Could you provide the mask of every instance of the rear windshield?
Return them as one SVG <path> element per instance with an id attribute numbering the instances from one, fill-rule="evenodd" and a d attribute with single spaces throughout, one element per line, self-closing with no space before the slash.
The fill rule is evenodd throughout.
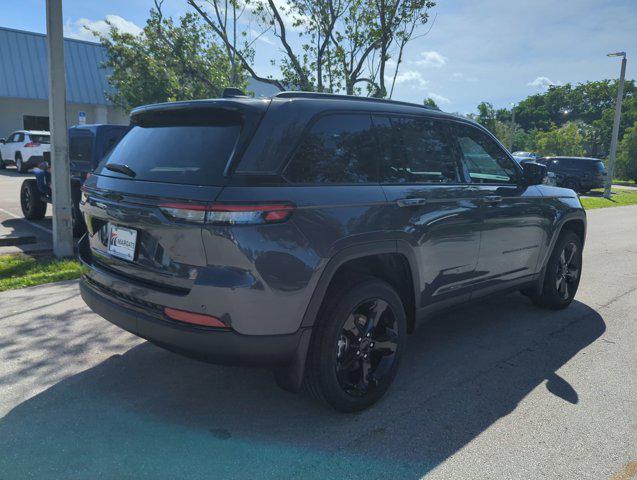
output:
<path id="1" fill-rule="evenodd" d="M 605 166 L 603 162 L 599 161 L 600 162 L 594 162 L 593 161 L 594 165 L 593 169 L 599 172 L 604 173 L 606 172 Z"/>
<path id="2" fill-rule="evenodd" d="M 50 144 L 50 136 L 48 135 L 36 135 L 30 134 L 29 136 L 31 141 L 36 143 L 45 144 Z"/>
<path id="3" fill-rule="evenodd" d="M 155 122 L 146 125 L 135 125 L 105 158 L 99 168 L 100 175 L 147 181 L 196 185 L 218 185 L 223 179 L 223 173 L 240 133 L 241 125 L 237 123 L 210 125 L 159 125 Z M 135 173 L 134 177 L 106 169 L 107 164 L 124 165 Z"/>
<path id="4" fill-rule="evenodd" d="M 72 161 L 88 161 L 92 159 L 93 139 L 93 134 L 87 131 L 87 132 L 76 133 L 69 136 L 69 156 Z"/>

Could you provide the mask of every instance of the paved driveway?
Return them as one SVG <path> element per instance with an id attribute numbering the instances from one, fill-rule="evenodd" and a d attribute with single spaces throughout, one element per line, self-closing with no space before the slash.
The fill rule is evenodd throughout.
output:
<path id="1" fill-rule="evenodd" d="M 486 301 L 440 316 L 411 336 L 401 372 L 387 397 L 374 408 L 356 415 L 336 414 L 305 398 L 278 390 L 267 371 L 206 365 L 171 354 L 125 333 L 88 311 L 78 296 L 75 282 L 0 293 L 0 478 L 77 479 L 113 478 L 194 479 L 461 479 L 628 479 L 637 459 L 637 349 L 637 208 L 625 207 L 591 212 L 583 281 L 575 303 L 563 312 L 538 310 L 519 294 Z"/>

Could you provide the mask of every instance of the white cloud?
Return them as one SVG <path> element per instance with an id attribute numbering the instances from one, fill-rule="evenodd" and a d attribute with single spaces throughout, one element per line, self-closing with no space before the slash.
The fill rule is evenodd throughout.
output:
<path id="1" fill-rule="evenodd" d="M 448 59 L 436 51 L 424 51 L 420 53 L 421 58 L 423 56 L 422 60 L 417 60 L 412 63 L 423 66 L 428 67 L 440 68 L 446 64 Z"/>
<path id="2" fill-rule="evenodd" d="M 427 96 L 433 100 L 439 105 L 444 104 L 442 105 L 447 105 L 451 103 L 450 99 L 441 95 L 431 92 L 429 92 Z"/>
<path id="3" fill-rule="evenodd" d="M 65 23 L 64 33 L 66 37 L 82 40 L 93 41 L 97 40 L 92 31 L 102 34 L 108 34 L 110 29 L 108 22 L 118 29 L 121 32 L 136 35 L 141 33 L 142 29 L 133 22 L 129 21 L 118 15 L 109 14 L 102 20 L 92 20 L 85 18 L 81 18 L 72 22 L 69 18 Z"/>
<path id="4" fill-rule="evenodd" d="M 474 76 L 467 76 L 460 72 L 454 72 L 450 77 L 452 81 L 478 82 L 478 78 Z"/>
<path id="5" fill-rule="evenodd" d="M 537 78 L 526 85 L 536 88 L 540 90 L 543 90 L 548 89 L 549 86 L 555 85 L 559 85 L 561 83 L 559 82 L 554 82 L 547 77 L 543 76 L 542 76 L 535 77 Z"/>
<path id="6" fill-rule="evenodd" d="M 411 70 L 407 70 L 402 72 L 397 75 L 395 81 L 396 85 L 405 84 L 417 84 L 422 87 L 427 86 L 428 82 L 424 79 L 421 73 L 416 71 Z M 392 78 L 388 77 L 385 81 L 391 82 Z"/>

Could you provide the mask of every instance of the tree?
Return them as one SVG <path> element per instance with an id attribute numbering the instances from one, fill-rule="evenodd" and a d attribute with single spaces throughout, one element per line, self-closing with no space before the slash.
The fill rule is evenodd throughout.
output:
<path id="1" fill-rule="evenodd" d="M 626 130 L 618 149 L 617 162 L 617 178 L 630 179 L 637 182 L 637 121 L 635 121 L 632 127 Z"/>
<path id="2" fill-rule="evenodd" d="M 492 104 L 488 102 L 481 102 L 477 107 L 478 113 L 476 117 L 475 115 L 475 120 L 489 130 L 494 133 L 496 125 L 496 113 Z"/>
<path id="3" fill-rule="evenodd" d="M 433 107 L 431 108 L 439 109 L 439 108 L 436 102 L 430 97 L 428 97 L 424 99 L 423 104 L 426 106 Z"/>
<path id="4" fill-rule="evenodd" d="M 580 156 L 584 154 L 584 138 L 580 131 L 580 126 L 574 122 L 570 122 L 560 127 L 555 126 L 547 131 L 538 131 L 535 135 L 536 151 L 543 155 L 559 155 Z"/>
<path id="5" fill-rule="evenodd" d="M 430 0 L 290 0 L 286 3 L 272 0 L 186 0 L 233 55 L 247 73 L 255 79 L 269 83 L 282 90 L 289 86 L 303 90 L 336 92 L 343 91 L 348 94 L 363 93 L 380 97 L 391 96 L 405 47 L 409 42 L 426 34 L 423 28 L 429 20 L 429 11 L 436 3 Z M 236 22 L 223 22 L 223 13 L 228 7 L 228 3 L 240 12 L 249 11 L 260 26 L 259 36 L 268 33 L 276 38 L 284 57 L 279 60 L 272 58 L 271 63 L 278 65 L 281 73 L 278 79 L 259 75 L 237 44 L 230 41 L 230 26 L 236 27 Z M 294 34 L 299 38 L 301 48 L 294 48 Z M 394 59 L 393 72 L 388 72 L 389 59 Z M 388 92 L 386 84 L 389 80 L 392 84 Z"/>
<path id="6" fill-rule="evenodd" d="M 112 102 L 126 110 L 145 104 L 169 101 L 219 97 L 226 86 L 246 87 L 247 80 L 242 69 L 234 69 L 226 53 L 201 24 L 197 16 L 191 13 L 184 14 L 175 24 L 172 18 L 162 17 L 160 1 L 158 7 L 152 10 L 142 33 L 138 35 L 120 32 L 112 23 L 106 35 L 93 32 L 106 49 L 107 59 L 103 66 L 110 69 L 109 83 L 113 88 L 113 93 L 107 95 Z"/>

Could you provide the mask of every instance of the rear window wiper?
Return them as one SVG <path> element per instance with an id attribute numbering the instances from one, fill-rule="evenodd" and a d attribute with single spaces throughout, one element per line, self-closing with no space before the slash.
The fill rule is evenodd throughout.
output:
<path id="1" fill-rule="evenodd" d="M 124 174 L 130 177 L 134 177 L 136 176 L 136 172 L 126 165 L 122 164 L 113 163 L 109 163 L 105 165 L 105 168 L 112 171 Z"/>

